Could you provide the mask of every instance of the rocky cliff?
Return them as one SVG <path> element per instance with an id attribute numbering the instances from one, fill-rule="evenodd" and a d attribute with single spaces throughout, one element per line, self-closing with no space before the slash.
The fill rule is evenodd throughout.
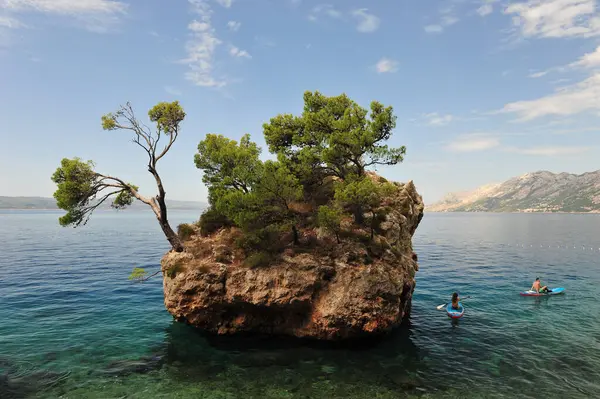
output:
<path id="1" fill-rule="evenodd" d="M 166 309 L 177 319 L 209 332 L 220 334 L 232 334 L 245 332 L 288 335 L 326 340 L 336 340 L 383 333 L 400 324 L 410 311 L 412 294 L 415 288 L 415 273 L 419 269 L 412 248 L 412 237 L 423 216 L 424 204 L 412 181 L 405 184 L 395 183 L 398 189 L 393 198 L 385 200 L 386 215 L 372 239 L 367 230 L 344 220 L 343 226 L 345 231 L 339 244 L 334 237 L 319 229 L 302 230 L 299 245 L 291 246 L 265 266 L 249 267 L 233 243 L 241 232 L 234 228 L 224 228 L 206 238 L 194 233 L 186 242 L 186 251 L 182 253 L 168 252 L 162 260 Z"/>
<path id="2" fill-rule="evenodd" d="M 471 192 L 448 194 L 442 201 L 428 206 L 427 210 L 433 212 L 584 212 L 600 212 L 600 171 L 586 173 L 579 175 L 564 173 L 557 174 L 546 171 L 532 172 L 510 179 L 503 183 L 493 184 L 483 186 Z"/>

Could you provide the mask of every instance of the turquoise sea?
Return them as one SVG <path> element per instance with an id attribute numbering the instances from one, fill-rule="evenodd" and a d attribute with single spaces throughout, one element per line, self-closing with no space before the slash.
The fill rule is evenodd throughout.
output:
<path id="1" fill-rule="evenodd" d="M 98 212 L 85 227 L 77 229 L 58 227 L 58 212 L 0 211 L 0 398 L 419 398 L 600 398 L 600 215 L 530 214 L 426 214 L 413 240 L 420 263 L 410 322 L 382 341 L 344 347 L 330 347 L 291 339 L 206 337 L 189 327 L 174 322 L 164 308 L 160 277 L 138 285 L 126 279 L 134 266 L 158 270 L 160 257 L 168 246 L 151 212 Z M 454 290 L 473 297 L 464 301 L 466 315 L 456 323 L 435 307 L 447 301 Z M 520 297 L 519 291 L 529 288 L 536 275 L 552 287 L 566 287 L 566 295 L 540 298 Z M 171 224 L 196 220 L 198 212 L 171 212 Z"/>

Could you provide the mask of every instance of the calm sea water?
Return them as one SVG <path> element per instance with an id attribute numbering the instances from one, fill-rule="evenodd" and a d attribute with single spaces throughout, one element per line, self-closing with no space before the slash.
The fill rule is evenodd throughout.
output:
<path id="1" fill-rule="evenodd" d="M 583 398 L 600 397 L 600 215 L 472 214 L 426 214 L 413 240 L 421 262 L 410 323 L 379 343 L 348 348 L 332 348 L 279 339 L 213 339 L 173 321 L 164 308 L 160 277 L 139 285 L 126 279 L 134 266 L 158 271 L 160 257 L 168 247 L 153 216 L 148 212 L 96 213 L 86 227 L 77 229 L 58 227 L 56 212 L 0 212 L 0 398 L 370 398 Z M 466 315 L 456 323 L 435 307 L 447 301 L 454 290 L 473 297 L 465 301 Z M 552 287 L 566 287 L 566 295 L 545 298 L 519 297 L 519 291 L 529 288 L 536 275 Z M 198 213 L 171 212 L 172 224 L 198 219 Z"/>

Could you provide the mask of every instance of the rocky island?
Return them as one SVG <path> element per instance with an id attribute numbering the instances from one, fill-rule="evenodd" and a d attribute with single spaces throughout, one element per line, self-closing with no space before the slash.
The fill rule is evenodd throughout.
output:
<path id="1" fill-rule="evenodd" d="M 369 230 L 353 224 L 351 217 L 342 221 L 342 231 L 348 232 L 339 244 L 334 236 L 321 228 L 307 229 L 301 233 L 298 246 L 289 245 L 278 258 L 268 264 L 251 267 L 241 250 L 231 250 L 242 233 L 236 228 L 226 227 L 206 236 L 202 235 L 198 226 L 193 226 L 193 232 L 185 243 L 186 252 L 168 252 L 161 261 L 164 281 L 165 306 L 176 319 L 214 333 L 223 334 L 254 332 L 333 340 L 386 332 L 398 325 L 410 311 L 412 294 L 415 288 L 415 275 L 418 265 L 412 251 L 412 237 L 423 215 L 424 205 L 412 182 L 396 185 L 398 191 L 383 200 L 381 207 L 390 207 L 371 241 Z M 372 180 L 377 181 L 377 175 L 369 175 Z"/>
<path id="2" fill-rule="evenodd" d="M 423 216 L 424 204 L 412 181 L 406 183 L 392 182 L 368 169 L 380 165 L 397 165 L 403 161 L 406 147 L 391 148 L 386 145 L 396 124 L 393 109 L 373 101 L 369 112 L 344 95 L 327 97 L 318 92 L 305 92 L 304 109 L 300 116 L 280 114 L 263 125 L 265 141 L 276 160 L 260 160 L 261 149 L 246 134 L 238 141 L 210 133 L 199 144 L 194 161 L 209 192 L 209 206 L 196 223 L 179 225 L 176 233 L 168 221 L 165 186 L 158 172 L 157 163 L 169 150 L 178 136 L 185 113 L 178 103 L 160 103 L 149 111 L 149 118 L 157 126 L 154 133 L 138 121 L 130 104 L 102 118 L 103 129 L 135 132 L 134 142 L 148 153 L 148 170 L 156 180 L 158 196 L 144 197 L 135 185 L 115 176 L 95 172 L 93 162 L 65 158 L 52 177 L 58 188 L 54 195 L 58 206 L 68 212 L 58 220 L 63 226 L 85 224 L 94 210 L 113 195 L 112 206 L 118 209 L 128 207 L 136 200 L 150 207 L 172 248 L 160 262 L 163 282 L 166 309 L 177 319 L 211 333 L 226 335 L 241 333 L 279 334 L 323 340 L 341 340 L 385 333 L 401 323 L 410 312 L 418 259 L 412 248 L 412 237 Z M 149 279 L 145 270 L 135 269 L 131 279 Z M 168 140 L 162 151 L 157 145 L 162 136 Z"/>

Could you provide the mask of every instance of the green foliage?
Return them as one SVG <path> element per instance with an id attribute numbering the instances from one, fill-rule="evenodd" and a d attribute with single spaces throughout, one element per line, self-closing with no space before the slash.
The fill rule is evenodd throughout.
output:
<path id="1" fill-rule="evenodd" d="M 218 230 L 224 227 L 229 227 L 233 225 L 233 224 L 226 216 L 219 212 L 213 207 L 210 207 L 201 214 L 199 222 L 200 231 L 201 235 L 205 236 L 209 235 Z"/>
<path id="2" fill-rule="evenodd" d="M 265 138 L 271 152 L 277 154 L 277 160 L 262 162 L 259 158 L 261 150 L 246 134 L 237 142 L 221 135 L 209 134 L 199 143 L 195 161 L 196 166 L 203 171 L 203 182 L 208 186 L 211 208 L 200 217 L 201 234 L 208 234 L 229 223 L 242 229 L 243 234 L 236 244 L 252 257 L 258 253 L 276 254 L 291 235 L 295 245 L 300 244 L 299 228 L 313 227 L 317 224 L 335 234 L 338 241 L 341 231 L 340 225 L 345 211 L 352 211 L 357 223 L 364 224 L 364 212 L 371 212 L 371 236 L 381 220 L 375 211 L 382 203 L 382 199 L 394 186 L 382 178 L 375 182 L 365 173 L 368 167 L 379 165 L 395 165 L 403 160 L 406 147 L 390 148 L 384 143 L 389 139 L 396 122 L 392 107 L 385 107 L 377 102 L 371 102 L 370 111 L 361 107 L 345 95 L 327 97 L 317 92 L 305 92 L 304 97 L 304 110 L 300 116 L 286 114 L 278 115 L 263 125 Z"/>
<path id="3" fill-rule="evenodd" d="M 164 132 L 168 134 L 171 134 L 178 130 L 180 124 L 184 119 L 186 115 L 183 109 L 177 101 L 169 103 L 165 102 L 159 103 L 149 110 L 148 114 L 151 121 L 156 123 L 157 128 L 160 132 Z"/>
<path id="4" fill-rule="evenodd" d="M 83 162 L 80 158 L 67 159 L 65 158 L 61 160 L 61 165 L 54 173 L 51 178 L 53 182 L 57 184 L 58 188 L 54 195 L 59 208 L 67 210 L 76 206 L 89 198 L 96 180 L 96 174 L 93 169 L 95 165 L 92 161 Z"/>
<path id="5" fill-rule="evenodd" d="M 209 134 L 198 146 L 198 152 L 195 156 L 196 166 L 204 171 L 203 181 L 208 185 L 211 210 L 201 221 L 204 231 L 214 231 L 221 226 L 221 221 L 228 220 L 248 232 L 257 232 L 273 225 L 279 227 L 294 220 L 294 215 L 290 208 L 291 202 L 301 200 L 303 195 L 302 187 L 296 178 L 283 163 L 271 161 L 261 162 L 258 158 L 261 150 L 245 135 L 239 143 L 219 135 Z"/>
<path id="6" fill-rule="evenodd" d="M 361 107 L 344 94 L 333 97 L 327 97 L 318 92 L 304 92 L 304 112 L 298 117 L 288 114 L 283 114 L 273 118 L 267 123 L 263 125 L 265 138 L 270 150 L 285 157 L 297 165 L 294 171 L 299 179 L 305 183 L 310 183 L 310 176 L 317 174 L 320 180 L 325 176 L 333 175 L 344 179 L 352 174 L 362 177 L 369 166 L 380 165 L 394 165 L 402 161 L 406 150 L 405 146 L 390 148 L 383 143 L 389 139 L 396 124 L 396 118 L 393 114 L 393 107 L 385 107 L 378 102 L 372 101 L 370 117 L 367 110 Z"/>
<path id="7" fill-rule="evenodd" d="M 240 237 L 236 241 L 236 246 L 241 249 L 247 254 L 251 254 L 255 252 L 263 252 L 275 254 L 281 251 L 283 247 L 281 236 L 284 230 L 288 226 L 275 224 L 272 224 L 265 227 L 248 230 Z"/>
<path id="8" fill-rule="evenodd" d="M 328 206 L 320 206 L 318 212 L 317 221 L 318 219 L 318 225 L 331 232 L 335 235 L 338 243 L 340 242 L 339 235 L 341 228 L 340 226 L 342 218 L 342 213 L 340 209 Z"/>
<path id="9" fill-rule="evenodd" d="M 143 149 L 148 156 L 147 170 L 152 174 L 157 185 L 158 195 L 152 198 L 145 198 L 138 193 L 138 187 L 119 178 L 94 172 L 94 165 L 91 161 L 83 162 L 78 158 L 61 160 L 61 165 L 51 177 L 58 187 L 54 195 L 59 207 L 67 211 L 66 215 L 59 218 L 59 223 L 64 226 L 71 225 L 77 226 L 87 223 L 92 212 L 111 196 L 115 196 L 111 206 L 115 209 L 123 209 L 132 204 L 134 199 L 138 199 L 152 208 L 167 239 L 175 251 L 180 252 L 185 248 L 169 224 L 165 200 L 166 192 L 163 183 L 157 170 L 157 162 L 168 152 L 178 136 L 180 124 L 185 119 L 185 113 L 178 102 L 160 102 L 148 112 L 149 119 L 156 124 L 156 132 L 152 132 L 145 124 L 137 120 L 130 103 L 120 107 L 116 112 L 106 114 L 101 117 L 102 128 L 109 131 L 124 130 L 133 135 L 133 142 Z M 161 137 L 168 136 L 168 142 L 162 149 L 158 148 Z"/>
<path id="10" fill-rule="evenodd" d="M 54 173 L 51 178 L 53 182 L 57 184 L 57 189 L 54 194 L 58 207 L 67 211 L 67 214 L 59 218 L 59 222 L 61 226 L 85 224 L 89 218 L 89 210 L 93 206 L 89 204 L 95 198 L 98 191 L 97 183 L 98 179 L 97 175 L 94 171 L 94 163 L 91 161 L 84 162 L 79 158 L 69 159 L 65 158 L 61 160 L 61 165 Z"/>
<path id="11" fill-rule="evenodd" d="M 123 190 L 116 196 L 111 206 L 112 208 L 117 209 L 123 209 L 132 204 L 135 198 L 130 190 Z M 136 191 L 140 188 L 130 183 L 127 185 L 132 188 Z"/>
<path id="12" fill-rule="evenodd" d="M 375 231 L 383 220 L 385 220 L 386 213 L 386 209 L 376 211 L 382 204 L 382 200 L 387 197 L 391 196 L 399 189 L 391 183 L 376 183 L 369 177 L 358 178 L 338 184 L 336 188 L 335 197 L 338 204 L 351 210 L 354 215 L 355 223 L 360 224 L 364 224 L 364 212 L 369 212 L 372 214 L 370 218 L 371 239 L 373 239 Z"/>
<path id="13" fill-rule="evenodd" d="M 116 130 L 117 128 L 117 116 L 113 113 L 109 113 L 102 116 L 101 119 L 102 128 L 105 130 Z"/>
<path id="14" fill-rule="evenodd" d="M 165 102 L 159 103 L 149 110 L 148 115 L 150 120 L 156 124 L 157 131 L 158 135 L 165 132 L 168 136 L 179 131 L 179 126 L 184 119 L 186 115 L 178 101 L 169 103 Z M 152 135 L 135 118 L 130 103 L 122 107 L 117 111 L 106 114 L 101 117 L 101 123 L 104 130 L 112 130 L 125 129 L 133 131 L 136 135 L 142 138 L 148 138 Z M 150 141 L 148 150 L 155 150 L 154 145 L 158 141 L 157 137 Z M 153 140 L 154 144 L 150 145 Z"/>
<path id="15" fill-rule="evenodd" d="M 221 135 L 209 134 L 198 144 L 198 151 L 194 158 L 196 167 L 203 170 L 203 182 L 208 186 L 212 196 L 220 196 L 223 191 L 235 190 L 248 193 L 259 177 L 261 164 L 259 160 L 260 149 L 255 143 L 251 142 L 248 134 L 244 135 L 238 144 L 235 140 L 231 140 Z"/>
<path id="16" fill-rule="evenodd" d="M 195 230 L 192 225 L 185 223 L 183 223 L 178 225 L 177 229 L 177 233 L 179 237 L 182 241 L 185 241 L 195 234 Z"/>
<path id="17" fill-rule="evenodd" d="M 286 166 L 278 162 L 270 161 L 266 161 L 261 169 L 260 179 L 257 182 L 255 191 L 261 202 L 278 207 L 284 212 L 289 209 L 290 202 L 302 200 L 303 194 L 303 189 L 298 180 L 290 171 Z"/>
<path id="18" fill-rule="evenodd" d="M 117 183 L 107 183 L 105 177 L 94 171 L 94 163 L 90 161 L 84 162 L 79 158 L 68 159 L 64 158 L 61 162 L 61 166 L 57 168 L 51 178 L 58 187 L 54 194 L 58 207 L 68 212 L 58 220 L 62 226 L 72 225 L 76 227 L 87 222 L 92 212 L 110 196 L 117 195 L 111 205 L 114 209 L 122 209 L 132 204 L 134 198 L 132 190 L 138 190 L 137 186 L 131 184 Z M 105 189 L 107 193 L 98 198 L 98 195 Z"/>
<path id="19" fill-rule="evenodd" d="M 139 268 L 135 267 L 129 277 L 129 280 L 143 280 L 147 277 L 147 273 L 144 268 Z"/>
<path id="20" fill-rule="evenodd" d="M 254 253 L 247 257 L 244 262 L 244 265 L 250 268 L 264 267 L 269 265 L 273 262 L 275 258 L 271 253 L 262 251 L 260 252 Z"/>
<path id="21" fill-rule="evenodd" d="M 175 278 L 177 274 L 183 271 L 184 271 L 184 267 L 180 264 L 179 263 L 174 265 L 171 268 L 167 269 L 165 273 L 167 277 L 171 278 Z"/>
<path id="22" fill-rule="evenodd" d="M 379 205 L 381 201 L 381 194 L 379 190 L 379 186 L 366 176 L 361 178 L 356 178 L 352 180 L 346 181 L 337 185 L 335 193 L 335 200 L 342 206 L 348 208 L 353 212 L 356 224 L 362 224 L 364 220 L 363 214 L 365 210 L 373 208 Z"/>

